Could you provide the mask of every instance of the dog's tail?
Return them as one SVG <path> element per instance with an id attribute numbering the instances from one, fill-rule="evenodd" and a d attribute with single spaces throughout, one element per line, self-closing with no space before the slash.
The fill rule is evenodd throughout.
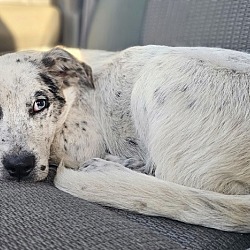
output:
<path id="1" fill-rule="evenodd" d="M 245 233 L 250 232 L 250 195 L 229 195 L 182 186 L 177 184 L 161 180 L 154 177 L 132 171 L 126 168 L 119 167 L 117 168 L 104 166 L 101 168 L 87 169 L 82 171 L 78 171 L 66 168 L 61 164 L 57 172 L 55 179 L 55 184 L 58 188 L 75 196 L 91 201 L 100 203 L 106 205 L 138 212 L 144 214 L 170 218 L 184 222 L 218 229 L 226 231 L 233 231 Z"/>

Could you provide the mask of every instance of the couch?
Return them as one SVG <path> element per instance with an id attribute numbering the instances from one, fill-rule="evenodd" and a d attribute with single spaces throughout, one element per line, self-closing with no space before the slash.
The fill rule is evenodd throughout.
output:
<path id="1" fill-rule="evenodd" d="M 61 250 L 94 249 L 129 249 L 133 250 L 146 249 L 151 250 L 176 249 L 207 249 L 216 250 L 233 249 L 238 250 L 250 248 L 250 234 L 231 233 L 183 223 L 160 217 L 152 217 L 98 205 L 72 196 L 57 189 L 53 185 L 53 178 L 55 174 L 55 167 L 51 166 L 50 173 L 46 181 L 37 183 L 19 182 L 0 180 L 0 249 L 6 250 L 25 249 L 55 249 Z M 250 51 L 250 33 L 249 29 L 250 7 L 249 1 L 243 0 L 236 1 L 230 0 L 222 0 L 218 1 L 210 0 L 205 1 L 195 0 L 135 0 L 103 0 L 99 1 L 91 0 L 79 1 L 81 13 L 86 14 L 87 18 L 79 18 L 78 32 L 73 34 L 80 37 L 66 40 L 65 45 L 96 49 L 120 50 L 128 46 L 150 44 L 162 44 L 174 46 L 208 46 L 230 48 L 245 51 Z M 63 41 L 58 34 L 62 16 L 65 23 L 64 9 L 61 2 L 56 6 L 48 7 L 53 9 L 57 24 L 55 30 L 48 28 L 45 33 L 52 32 L 51 41 L 35 42 L 31 44 L 21 42 L 24 37 L 14 32 L 8 32 L 13 38 L 15 46 L 5 47 L 11 39 L 2 37 L 3 29 L 0 25 L 0 47 L 1 51 L 23 49 L 27 46 L 37 47 L 46 46 L 52 46 Z M 124 27 L 126 19 L 137 23 L 130 29 Z M 3 11 L 0 0 L 0 23 L 3 18 L 1 12 Z M 5 23 L 5 30 L 11 30 L 10 26 Z M 126 35 L 119 36 L 120 31 L 124 31 Z M 113 16 L 117 16 L 118 20 L 114 22 Z M 68 29 L 62 28 L 67 33 L 70 29 L 68 25 Z M 113 13 L 114 9 L 117 13 Z"/>
<path id="2" fill-rule="evenodd" d="M 250 246 L 250 234 L 244 234 L 232 233 L 190 225 L 168 219 L 156 217 L 152 217 L 106 207 L 79 199 L 57 189 L 53 185 L 53 177 L 55 173 L 55 168 L 51 167 L 50 174 L 46 181 L 39 183 L 16 182 L 4 180 L 0 181 L 0 186 L 1 190 L 0 195 L 1 202 L 0 207 L 1 228 L 0 233 L 0 245 L 3 250 L 39 249 L 69 250 L 92 249 L 109 250 L 113 249 L 134 250 L 156 250 L 171 249 L 175 250 L 182 249 L 198 249 L 202 250 L 207 249 L 213 250 L 218 249 L 222 250 L 227 249 L 237 250 L 246 249 Z"/>

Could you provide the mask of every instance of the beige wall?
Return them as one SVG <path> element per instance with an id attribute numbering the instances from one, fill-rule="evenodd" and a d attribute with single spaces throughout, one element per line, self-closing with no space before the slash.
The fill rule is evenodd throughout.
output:
<path id="1" fill-rule="evenodd" d="M 60 11 L 54 6 L 50 5 L 48 0 L 22 0 L 18 1 L 14 0 L 8 0 L 9 4 L 7 4 L 7 0 L 0 0 L 0 51 L 10 51 L 29 48 L 31 47 L 48 46 L 53 46 L 57 44 L 59 39 L 61 25 L 60 16 Z M 33 3 L 28 5 L 28 2 Z M 16 4 L 14 2 L 20 2 Z M 32 4 L 35 2 L 37 4 Z"/>
<path id="2" fill-rule="evenodd" d="M 0 0 L 0 4 L 48 4 L 46 5 L 51 4 L 51 0 Z"/>

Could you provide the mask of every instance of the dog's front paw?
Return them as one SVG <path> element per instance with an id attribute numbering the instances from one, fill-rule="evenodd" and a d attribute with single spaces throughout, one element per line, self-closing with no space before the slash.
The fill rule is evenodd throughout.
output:
<path id="1" fill-rule="evenodd" d="M 130 169 L 135 171 L 144 173 L 145 171 L 145 164 L 141 159 L 137 158 L 125 158 L 117 156 L 109 155 L 108 154 L 105 158 L 105 160 L 110 161 L 121 164 L 123 166 Z"/>
<path id="2" fill-rule="evenodd" d="M 109 166 L 110 164 L 111 163 L 103 159 L 99 158 L 94 158 L 89 160 L 84 163 L 79 167 L 78 171 L 90 172 L 91 171 L 102 171 L 106 168 L 107 168 L 108 164 Z"/>
<path id="3" fill-rule="evenodd" d="M 141 170 L 145 167 L 145 163 L 142 160 L 133 158 L 129 158 L 125 160 L 124 161 L 122 165 L 133 170 L 140 171 L 141 173 Z"/>

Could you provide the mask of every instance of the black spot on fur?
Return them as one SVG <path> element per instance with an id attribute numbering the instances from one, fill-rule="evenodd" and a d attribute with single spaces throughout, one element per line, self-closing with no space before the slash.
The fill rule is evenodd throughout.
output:
<path id="1" fill-rule="evenodd" d="M 192 101 L 189 105 L 188 103 L 188 108 L 190 108 L 194 107 L 196 101 Z"/>
<path id="2" fill-rule="evenodd" d="M 138 146 L 138 143 L 137 143 L 135 138 L 129 137 L 128 136 L 125 140 L 131 145 L 134 146 Z"/>
<path id="3" fill-rule="evenodd" d="M 77 76 L 76 72 L 72 72 L 69 68 L 64 65 L 63 64 L 62 69 L 63 70 L 59 71 L 60 75 L 62 75 L 67 76 L 65 75 L 70 74 L 70 76 L 75 77 Z M 71 71 L 71 75 L 70 73 Z"/>
<path id="4" fill-rule="evenodd" d="M 154 91 L 153 98 L 155 99 L 157 103 L 157 104 L 162 105 L 165 101 L 166 97 L 164 95 L 163 91 L 159 88 L 158 88 Z"/>
<path id="5" fill-rule="evenodd" d="M 139 209 L 140 210 L 142 211 L 147 208 L 147 203 L 145 202 L 138 201 L 137 206 Z"/>
<path id="6" fill-rule="evenodd" d="M 64 57 L 59 59 L 62 60 L 64 62 L 66 62 L 70 60 Z"/>
<path id="7" fill-rule="evenodd" d="M 111 153 L 107 147 L 105 150 L 105 153 L 110 154 L 111 154 Z"/>
<path id="8" fill-rule="evenodd" d="M 64 142 L 67 143 L 68 142 L 66 138 L 64 138 Z"/>
<path id="9" fill-rule="evenodd" d="M 181 92 L 185 92 L 188 88 L 189 87 L 185 86 L 181 89 Z"/>
<path id="10" fill-rule="evenodd" d="M 83 71 L 83 69 L 81 68 L 77 68 L 76 71 L 80 73 L 84 72 Z"/>
<path id="11" fill-rule="evenodd" d="M 20 59 L 17 59 L 16 62 L 19 63 L 20 61 Z"/>
<path id="12" fill-rule="evenodd" d="M 2 107 L 0 107 L 0 119 L 2 119 L 3 118 L 3 114 Z"/>
<path id="13" fill-rule="evenodd" d="M 69 80 L 63 80 L 64 85 L 67 87 L 71 86 L 69 85 L 71 84 L 67 81 Z"/>
<path id="14" fill-rule="evenodd" d="M 29 60 L 27 61 L 34 65 L 37 66 L 37 60 L 35 59 L 31 59 L 33 60 Z"/>
<path id="15" fill-rule="evenodd" d="M 5 142 L 5 139 L 2 139 L 2 142 Z"/>
<path id="16" fill-rule="evenodd" d="M 208 208 L 210 210 L 216 210 L 214 211 L 218 210 L 215 204 L 212 203 L 214 202 L 204 199 L 200 199 L 200 202 L 202 202 L 204 206 Z"/>
<path id="17" fill-rule="evenodd" d="M 64 146 L 64 150 L 67 151 L 67 148 L 65 144 Z"/>
<path id="18" fill-rule="evenodd" d="M 160 89 L 161 88 L 157 88 L 154 92 L 154 97 L 157 96 Z"/>
<path id="19" fill-rule="evenodd" d="M 119 91 L 116 92 L 116 97 L 120 97 L 121 96 L 121 92 Z"/>
<path id="20" fill-rule="evenodd" d="M 42 62 L 44 66 L 49 68 L 50 67 L 54 66 L 55 64 L 55 60 L 50 57 L 45 57 L 47 58 L 43 58 L 42 61 Z"/>
<path id="21" fill-rule="evenodd" d="M 76 123 L 76 126 L 79 127 L 79 123 Z"/>
<path id="22" fill-rule="evenodd" d="M 40 169 L 42 170 L 40 171 L 44 171 L 46 168 L 46 166 L 45 165 L 41 165 Z"/>
<path id="23" fill-rule="evenodd" d="M 86 129 L 84 128 L 81 129 L 84 131 L 86 131 Z"/>
<path id="24" fill-rule="evenodd" d="M 30 117 L 33 117 L 34 115 L 33 107 L 32 109 L 31 107 L 28 111 Z"/>

